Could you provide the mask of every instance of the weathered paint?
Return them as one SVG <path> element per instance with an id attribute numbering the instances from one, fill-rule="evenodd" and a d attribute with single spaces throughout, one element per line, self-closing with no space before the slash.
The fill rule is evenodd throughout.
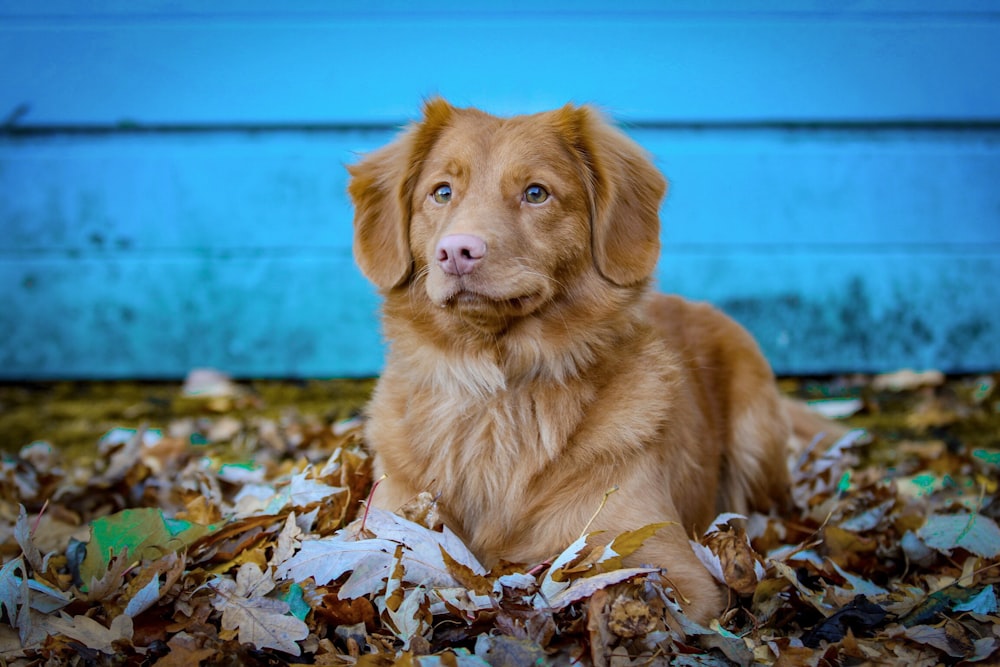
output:
<path id="1" fill-rule="evenodd" d="M 951 254 L 929 251 L 918 253 L 908 248 L 877 253 L 745 253 L 705 257 L 664 255 L 659 279 L 663 288 L 715 303 L 751 329 L 778 372 L 819 373 L 834 371 L 881 371 L 904 367 L 931 368 L 965 372 L 995 368 L 1000 355 L 1000 341 L 997 312 L 1000 259 L 995 252 Z"/>
<path id="2" fill-rule="evenodd" d="M 727 2 L 513 2 L 345 3 L 216 2 L 107 0 L 89 4 L 6 0 L 1 5 L 0 62 L 5 63 L 0 110 L 28 107 L 20 122 L 46 124 L 178 123 L 182 124 L 261 123 L 396 122 L 411 115 L 416 100 L 433 93 L 502 113 L 538 110 L 574 101 L 602 103 L 620 119 L 651 121 L 970 119 L 1000 117 L 999 20 L 992 2 L 933 0 L 839 3 L 780 0 L 763 3 Z"/>
<path id="3" fill-rule="evenodd" d="M 0 365 L 6 378 L 118 377 L 155 378 L 177 377 L 193 367 L 211 366 L 260 377 L 368 376 L 381 367 L 381 350 L 376 321 L 377 300 L 365 281 L 357 274 L 350 257 L 296 254 L 292 256 L 227 257 L 48 258 L 4 261 L 2 265 L 4 313 L 3 321 L 4 339 L 0 351 Z"/>
<path id="4" fill-rule="evenodd" d="M 105 377 L 175 377 L 198 365 L 213 365 L 242 376 L 374 375 L 382 367 L 376 296 L 352 263 L 345 163 L 391 139 L 398 124 L 417 113 L 420 97 L 435 92 L 500 113 L 530 111 L 582 100 L 603 105 L 649 151 L 672 182 L 663 213 L 664 254 L 656 277 L 663 289 L 718 303 L 751 328 L 780 373 L 931 367 L 957 371 L 1000 367 L 1000 86 L 1000 16 L 984 2 L 863 2 L 844 7 L 773 0 L 747 9 L 727 4 L 635 2 L 608 12 L 599 5 L 506 3 L 501 10 L 441 2 L 414 12 L 405 2 L 360 9 L 307 1 L 289 9 L 267 0 L 245 3 L 106 2 L 85 9 L 61 0 L 45 4 L 0 1 L 0 118 L 8 118 L 0 143 L 0 378 Z"/>
<path id="5" fill-rule="evenodd" d="M 174 377 L 183 369 L 207 365 L 249 371 L 242 374 L 278 377 L 369 375 L 381 368 L 376 297 L 346 255 L 299 253 L 291 256 L 93 258 L 35 259 L 3 262 L 5 297 L 0 365 L 10 377 Z M 881 255 L 736 253 L 703 256 L 666 253 L 658 276 L 661 287 L 717 303 L 753 330 L 778 371 L 880 370 L 903 366 L 972 370 L 990 368 L 1000 356 L 995 287 L 980 277 L 1000 275 L 1000 260 L 995 256 L 914 255 L 908 252 Z"/>

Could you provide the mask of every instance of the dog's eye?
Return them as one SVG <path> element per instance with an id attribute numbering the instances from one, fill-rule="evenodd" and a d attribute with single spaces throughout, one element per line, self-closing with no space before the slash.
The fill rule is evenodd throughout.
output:
<path id="1" fill-rule="evenodd" d="M 440 204 L 446 204 L 451 200 L 452 192 L 450 185 L 446 184 L 442 184 L 435 188 L 435 189 L 432 193 L 432 197 L 434 201 Z"/>
<path id="2" fill-rule="evenodd" d="M 533 204 L 538 204 L 542 203 L 548 199 L 549 195 L 548 191 L 544 187 L 534 184 L 525 189 L 524 196 L 526 202 Z"/>

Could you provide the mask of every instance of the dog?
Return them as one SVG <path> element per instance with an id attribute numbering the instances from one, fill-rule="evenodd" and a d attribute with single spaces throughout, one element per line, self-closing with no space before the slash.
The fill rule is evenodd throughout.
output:
<path id="1" fill-rule="evenodd" d="M 353 248 L 357 264 L 383 296 L 383 332 L 389 344 L 385 366 L 366 411 L 365 437 L 374 453 L 375 477 L 385 477 L 372 493 L 372 505 L 395 511 L 425 491 L 438 499 L 442 518 L 488 567 L 502 560 L 537 564 L 558 554 L 586 530 L 603 531 L 606 538 L 653 523 L 670 522 L 624 562 L 662 566 L 688 616 L 702 623 L 722 612 L 724 592 L 692 551 L 688 536 L 704 530 L 718 513 L 778 510 L 787 502 L 792 415 L 777 389 L 772 371 L 750 333 L 715 307 L 653 292 L 651 278 L 660 252 L 658 212 L 668 184 L 643 150 L 590 106 L 571 106 L 538 114 L 500 118 L 472 108 L 457 108 L 439 98 L 425 102 L 422 118 L 393 141 L 349 166 L 349 192 L 355 208 Z"/>

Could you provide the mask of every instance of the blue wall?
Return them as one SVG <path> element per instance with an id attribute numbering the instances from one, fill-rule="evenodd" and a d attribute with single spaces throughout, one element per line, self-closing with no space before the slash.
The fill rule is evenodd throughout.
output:
<path id="1" fill-rule="evenodd" d="M 640 2 L 607 5 L 595 2 L 415 3 L 245 2 L 146 1 L 141 2 L 0 2 L 0 378 L 107 377 L 177 377 L 196 365 L 214 365 L 241 376 L 331 376 L 376 374 L 381 365 L 376 296 L 352 264 L 345 164 L 389 139 L 431 93 L 498 113 L 538 111 L 571 101 L 598 103 L 650 151 L 673 184 L 664 215 L 664 252 L 657 277 L 663 289 L 718 303 L 754 330 L 778 371 L 795 373 L 925 367 L 962 371 L 1000 368 L 1000 5 L 966 0 L 853 2 Z"/>

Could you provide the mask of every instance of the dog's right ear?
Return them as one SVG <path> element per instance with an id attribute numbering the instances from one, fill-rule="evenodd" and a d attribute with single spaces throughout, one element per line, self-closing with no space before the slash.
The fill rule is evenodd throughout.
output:
<path id="1" fill-rule="evenodd" d="M 620 286 L 634 285 L 648 279 L 654 271 L 660 250 L 659 229 L 659 208 L 667 187 L 666 181 L 647 155 L 634 141 L 601 117 L 597 111 L 587 106 L 579 107 L 567 106 L 555 113 L 561 131 L 588 170 L 586 182 L 591 200 L 591 214 L 593 254 L 596 267 L 605 278 Z"/>
<path id="2" fill-rule="evenodd" d="M 394 142 L 365 156 L 361 161 L 347 167 L 351 177 L 347 188 L 355 207 L 353 252 L 361 271 L 380 289 L 387 290 L 404 284 L 409 278 L 412 268 L 412 258 L 409 247 L 409 226 L 413 188 L 419 176 L 422 163 L 442 130 L 448 123 L 454 110 L 444 99 L 434 98 L 425 103 L 423 120 L 411 126 Z"/>

